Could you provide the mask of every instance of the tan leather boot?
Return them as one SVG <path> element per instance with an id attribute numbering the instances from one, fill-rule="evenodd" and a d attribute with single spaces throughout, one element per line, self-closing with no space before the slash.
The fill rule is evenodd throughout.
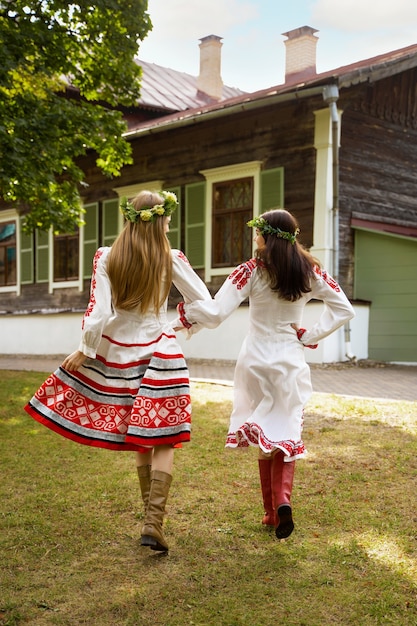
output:
<path id="1" fill-rule="evenodd" d="M 139 479 L 141 494 L 144 505 L 145 515 L 148 505 L 150 488 L 151 480 L 151 465 L 144 465 L 142 466 L 137 466 L 137 471 Z"/>
<path id="2" fill-rule="evenodd" d="M 141 545 L 148 546 L 153 550 L 160 551 L 168 551 L 169 547 L 163 534 L 162 528 L 167 498 L 172 480 L 172 476 L 164 471 L 154 470 L 151 473 L 151 481 L 148 505 L 142 530 L 141 537 Z"/>

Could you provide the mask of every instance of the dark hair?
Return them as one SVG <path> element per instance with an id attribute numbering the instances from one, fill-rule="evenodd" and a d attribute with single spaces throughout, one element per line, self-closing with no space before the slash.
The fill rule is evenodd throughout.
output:
<path id="1" fill-rule="evenodd" d="M 255 252 L 256 257 L 262 261 L 269 278 L 271 289 L 277 292 L 279 296 L 285 300 L 292 301 L 298 300 L 303 294 L 311 291 L 310 284 L 311 280 L 314 276 L 314 265 L 319 266 L 319 262 L 297 241 L 293 242 L 266 232 L 263 236 L 265 240 L 265 247 Z M 298 224 L 294 216 L 285 209 L 273 209 L 261 214 L 263 218 L 273 227 L 292 234 L 298 229 Z"/>

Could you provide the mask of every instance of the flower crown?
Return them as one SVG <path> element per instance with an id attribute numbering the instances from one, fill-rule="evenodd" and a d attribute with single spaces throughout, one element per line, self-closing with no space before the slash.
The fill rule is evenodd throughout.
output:
<path id="1" fill-rule="evenodd" d="M 136 223 L 140 220 L 146 222 L 153 222 L 159 216 L 169 216 L 178 208 L 178 201 L 176 195 L 172 192 L 162 191 L 157 194 L 163 197 L 165 201 L 161 204 L 157 204 L 152 206 L 143 206 L 139 211 L 135 209 L 134 205 L 125 197 L 122 198 L 120 204 L 120 209 L 125 218 L 129 221 Z"/>
<path id="2" fill-rule="evenodd" d="M 262 235 L 267 234 L 271 235 L 275 235 L 279 238 L 287 240 L 294 244 L 296 240 L 296 238 L 300 231 L 298 227 L 294 233 L 283 231 L 279 228 L 275 228 L 270 225 L 263 217 L 257 217 L 247 222 L 247 226 L 256 228 L 260 231 Z"/>

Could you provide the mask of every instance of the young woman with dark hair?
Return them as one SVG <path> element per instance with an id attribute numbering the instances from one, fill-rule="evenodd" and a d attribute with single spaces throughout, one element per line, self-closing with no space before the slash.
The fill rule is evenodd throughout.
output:
<path id="1" fill-rule="evenodd" d="M 255 241 L 257 246 L 255 257 L 239 265 L 228 277 L 213 300 L 179 304 L 179 317 L 174 326 L 186 328 L 191 335 L 195 324 L 214 329 L 235 310 L 245 299 L 249 297 L 249 330 L 240 351 L 236 364 L 234 382 L 234 400 L 226 446 L 232 448 L 243 448 L 251 445 L 259 448 L 258 462 L 265 514 L 262 523 L 275 527 L 276 538 L 287 538 L 293 530 L 294 525 L 290 501 L 293 483 L 295 460 L 304 456 L 305 448 L 302 440 L 303 410 L 312 393 L 309 367 L 305 360 L 304 347 L 311 348 L 354 316 L 353 308 L 339 286 L 297 240 L 299 229 L 294 216 L 284 209 L 271 210 L 247 223 L 256 229 Z M 300 328 L 305 305 L 312 299 L 324 301 L 325 307 L 320 319 L 307 331 Z"/>

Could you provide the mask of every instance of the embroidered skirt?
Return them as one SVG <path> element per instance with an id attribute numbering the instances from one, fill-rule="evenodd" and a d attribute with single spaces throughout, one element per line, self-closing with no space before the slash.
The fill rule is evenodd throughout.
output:
<path id="1" fill-rule="evenodd" d="M 303 346 L 288 333 L 274 336 L 249 334 L 244 341 L 236 364 L 234 384 L 234 403 L 225 447 L 236 448 L 244 448 L 250 446 L 258 446 L 266 455 L 278 449 L 284 452 L 284 460 L 289 462 L 304 456 L 306 452 L 302 438 L 304 407 L 312 394 L 310 369 L 305 360 Z"/>
<path id="2" fill-rule="evenodd" d="M 95 358 L 86 360 L 83 366 L 76 372 L 69 372 L 60 367 L 45 381 L 24 409 L 35 419 L 59 434 L 79 443 L 102 448 L 143 452 L 154 446 L 163 445 L 181 447 L 181 443 L 190 440 L 191 420 L 191 408 L 188 371 L 183 354 L 172 328 L 157 317 L 143 318 L 133 313 L 116 313 L 105 329 Z"/>

